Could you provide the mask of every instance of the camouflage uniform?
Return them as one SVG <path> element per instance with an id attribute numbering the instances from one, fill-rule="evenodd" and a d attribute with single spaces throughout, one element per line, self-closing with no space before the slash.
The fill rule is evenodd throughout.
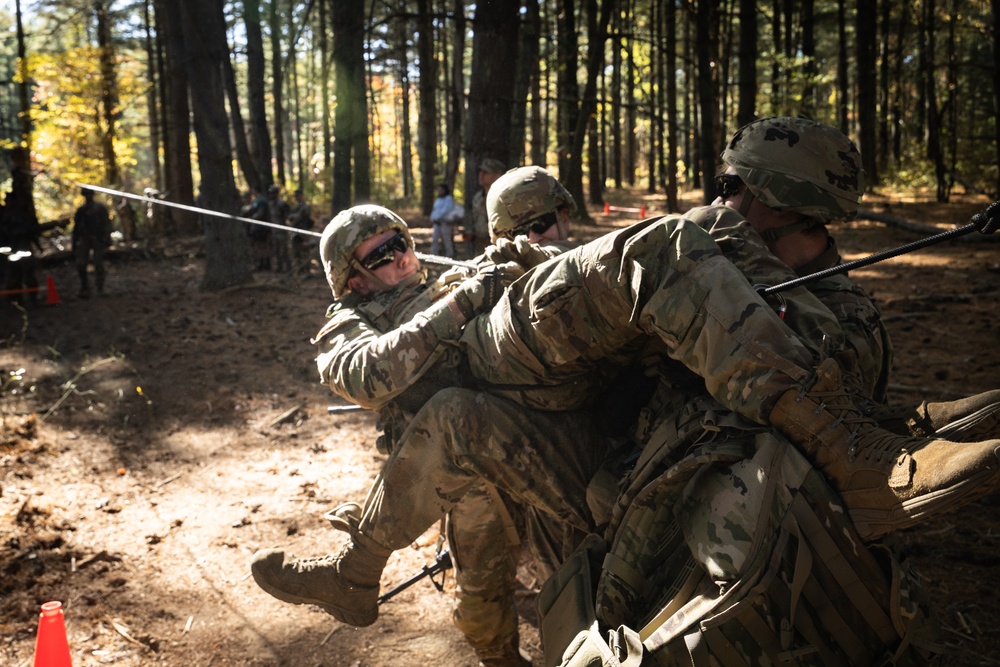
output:
<path id="1" fill-rule="evenodd" d="M 414 285 L 364 298 L 350 293 L 331 307 L 328 322 L 313 341 L 322 347 L 317 359 L 322 381 L 336 393 L 362 406 L 377 409 L 383 430 L 378 449 L 391 455 L 381 476 L 392 480 L 398 443 L 414 439 L 402 434 L 415 432 L 435 443 L 457 434 L 440 422 L 440 405 L 476 424 L 456 433 L 465 435 L 460 444 L 474 451 L 500 451 L 500 446 L 467 434 L 535 440 L 543 427 L 534 425 L 529 435 L 523 428 L 536 420 L 518 405 L 498 405 L 492 417 L 478 406 L 477 392 L 435 395 L 441 389 L 470 383 L 461 366 L 459 349 L 441 343 L 458 337 L 451 311 L 439 301 L 462 276 L 461 270 L 445 273 L 434 283 Z M 517 646 L 517 617 L 514 602 L 517 568 L 526 527 L 522 509 L 491 485 L 479 482 L 462 486 L 461 502 L 449 503 L 448 537 L 458 585 L 455 622 L 482 660 L 511 657 L 498 654 Z M 564 416 L 557 426 L 546 420 L 555 435 L 548 442 L 567 452 L 573 452 L 573 440 L 585 437 L 583 425 Z M 517 256 L 523 261 L 541 261 L 558 252 L 558 248 L 534 248 Z M 414 477 L 437 485 L 432 456 L 420 460 L 429 467 Z M 581 478 L 573 492 L 581 498 L 588 480 Z M 441 516 L 440 507 L 422 506 L 435 519 Z"/>

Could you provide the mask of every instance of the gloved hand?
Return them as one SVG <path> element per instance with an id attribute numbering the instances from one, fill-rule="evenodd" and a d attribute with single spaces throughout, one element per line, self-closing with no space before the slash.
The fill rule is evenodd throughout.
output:
<path id="1" fill-rule="evenodd" d="M 508 263 L 497 266 L 491 265 L 483 266 L 476 275 L 465 280 L 451 293 L 451 297 L 467 321 L 470 320 L 478 314 L 492 308 L 500 298 L 507 284 L 520 276 L 523 272 L 518 265 Z"/>
<path id="2" fill-rule="evenodd" d="M 520 236 L 514 240 L 504 239 L 498 239 L 494 245 L 487 247 L 484 253 L 487 260 L 494 264 L 516 263 L 526 270 L 544 262 L 552 256 L 528 241 L 526 237 Z"/>

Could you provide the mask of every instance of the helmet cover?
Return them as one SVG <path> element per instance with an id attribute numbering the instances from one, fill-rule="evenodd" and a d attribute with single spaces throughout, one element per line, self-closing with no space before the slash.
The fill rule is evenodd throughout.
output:
<path id="1" fill-rule="evenodd" d="M 851 140 L 837 129 L 805 118 L 785 117 L 772 117 L 751 122 L 736 131 L 722 154 L 722 160 L 734 168 L 752 194 L 764 204 L 778 210 L 788 210 L 825 221 L 854 218 L 864 193 L 864 175 L 859 151 Z"/>
<path id="2" fill-rule="evenodd" d="M 571 213 L 577 209 L 573 198 L 563 185 L 545 169 L 535 166 L 528 166 L 513 169 L 500 176 L 489 189 L 486 202 L 491 239 L 495 241 L 510 231 L 547 213 L 566 207 Z"/>

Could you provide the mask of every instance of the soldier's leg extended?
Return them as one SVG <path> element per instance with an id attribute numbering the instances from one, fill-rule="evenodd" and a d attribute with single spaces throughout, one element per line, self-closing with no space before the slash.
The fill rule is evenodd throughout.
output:
<path id="1" fill-rule="evenodd" d="M 457 504 L 482 479 L 505 491 L 514 502 L 536 506 L 585 531 L 592 527 L 585 498 L 586 485 L 605 455 L 606 442 L 596 437 L 587 415 L 568 413 L 533 413 L 503 399 L 472 390 L 448 389 L 435 394 L 414 417 L 381 472 L 367 498 L 357 532 L 338 555 L 299 561 L 277 548 L 256 553 L 251 567 L 256 582 L 267 592 L 283 601 L 318 605 L 338 619 L 354 625 L 370 625 L 377 617 L 378 580 L 390 553 L 411 543 Z"/>
<path id="2" fill-rule="evenodd" d="M 513 285 L 489 316 L 472 322 L 464 336 L 474 374 L 499 385 L 583 378 L 592 362 L 623 347 L 639 333 L 658 337 L 669 347 L 669 354 L 702 377 L 710 393 L 724 405 L 758 422 L 774 424 L 809 456 L 841 493 L 863 537 L 869 538 L 922 521 L 997 489 L 1000 484 L 1000 440 L 964 444 L 897 436 L 880 429 L 856 407 L 844 387 L 838 366 L 829 359 L 820 367 L 811 351 L 768 307 L 704 231 L 678 217 L 638 225 L 572 251 Z"/>

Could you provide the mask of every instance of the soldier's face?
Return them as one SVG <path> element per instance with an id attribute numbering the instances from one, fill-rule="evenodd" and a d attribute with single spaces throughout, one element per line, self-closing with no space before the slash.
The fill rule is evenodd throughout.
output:
<path id="1" fill-rule="evenodd" d="M 374 268 L 371 273 L 386 285 L 392 287 L 415 274 L 420 270 L 420 263 L 412 247 L 408 247 L 404 252 L 395 251 L 392 260 Z M 368 239 L 357 247 L 353 256 L 360 262 L 398 233 L 396 230 L 387 230 Z M 350 289 L 364 295 L 368 295 L 378 291 L 379 287 L 367 275 L 355 274 L 348 281 Z"/>
<path id="2" fill-rule="evenodd" d="M 746 186 L 741 184 L 735 193 L 728 193 L 724 196 L 719 196 L 713 201 L 713 205 L 724 205 L 739 211 L 743 203 L 743 199 L 747 192 Z M 732 166 L 726 168 L 725 174 L 729 174 L 736 175 L 736 171 Z"/>

